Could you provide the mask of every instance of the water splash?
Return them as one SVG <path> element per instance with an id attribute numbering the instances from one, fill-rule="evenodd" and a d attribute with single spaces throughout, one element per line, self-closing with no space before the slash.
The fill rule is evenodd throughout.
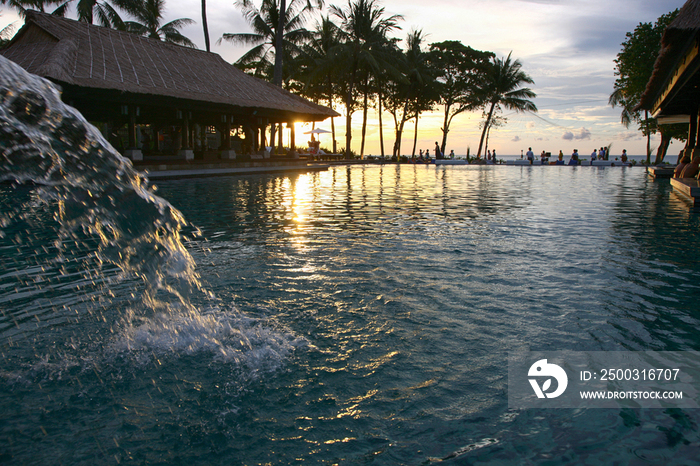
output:
<path id="1" fill-rule="evenodd" d="M 202 286 L 192 257 L 183 245 L 183 228 L 197 232 L 170 203 L 155 195 L 146 177 L 112 148 L 97 129 L 88 123 L 78 111 L 61 103 L 59 90 L 49 81 L 28 73 L 0 55 L 0 181 L 13 182 L 15 190 L 4 196 L 0 213 L 0 237 L 16 247 L 15 254 L 23 247 L 29 251 L 25 255 L 44 256 L 32 265 L 20 259 L 16 268 L 0 277 L 4 290 L 14 288 L 14 293 L 0 294 L 0 301 L 14 302 L 14 310 L 4 311 L 0 324 L 0 335 L 12 347 L 22 331 L 33 332 L 27 322 L 34 318 L 54 331 L 67 323 L 80 322 L 83 328 L 91 315 L 94 324 L 81 335 L 64 331 L 57 340 L 78 340 L 78 344 L 63 345 L 59 351 L 53 343 L 35 352 L 44 355 L 34 367 L 51 367 L 57 360 L 68 361 L 87 351 L 94 351 L 93 336 L 85 337 L 88 332 L 99 334 L 99 347 L 111 355 L 128 353 L 136 361 L 165 354 L 186 355 L 201 351 L 211 353 L 214 359 L 249 366 L 253 372 L 275 367 L 302 341 L 283 329 L 274 331 L 264 323 L 241 315 L 233 305 L 223 306 Z M 48 235 L 43 224 L 39 234 L 31 233 L 26 224 L 48 222 L 35 220 L 48 211 L 53 222 Z M 35 185 L 30 196 L 19 202 L 19 188 L 28 184 Z M 61 299 L 62 306 L 55 305 L 60 289 L 69 289 Z M 88 310 L 79 305 L 89 302 Z"/>
<path id="2" fill-rule="evenodd" d="M 231 363 L 245 369 L 244 378 L 255 379 L 261 374 L 275 372 L 296 348 L 308 346 L 308 340 L 296 336 L 288 330 L 272 325 L 270 321 L 250 317 L 218 308 L 214 308 L 201 314 L 182 313 L 178 314 L 163 314 L 126 327 L 118 339 L 111 344 L 108 351 L 116 355 L 126 352 L 144 364 L 149 362 L 154 358 L 191 355 L 202 352 L 208 352 L 214 361 L 223 364 Z"/>
<path id="3" fill-rule="evenodd" d="M 180 232 L 186 222 L 180 213 L 167 202 L 153 194 L 146 179 L 123 157 L 114 150 L 95 127 L 86 122 L 77 110 L 63 104 L 57 89 L 48 81 L 28 73 L 4 57 L 0 57 L 0 146 L 3 162 L 0 166 L 0 181 L 13 180 L 40 184 L 44 200 L 57 202 L 57 220 L 61 224 L 60 235 L 62 239 L 73 237 L 74 232 L 81 230 L 100 241 L 95 257 L 101 262 L 115 265 L 126 275 L 143 277 L 149 291 L 166 290 L 183 300 L 182 291 L 199 287 L 193 260 L 182 244 Z M 7 226 L 16 212 L 3 215 L 0 225 Z M 153 294 L 147 293 L 146 298 L 151 299 Z"/>

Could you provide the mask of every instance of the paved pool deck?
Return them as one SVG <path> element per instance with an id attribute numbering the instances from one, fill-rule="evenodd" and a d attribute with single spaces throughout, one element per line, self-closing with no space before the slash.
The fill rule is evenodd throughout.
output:
<path id="1" fill-rule="evenodd" d="M 239 161 L 219 161 L 215 162 L 205 161 L 185 161 L 176 159 L 156 158 L 133 163 L 138 171 L 146 172 L 150 180 L 189 178 L 203 178 L 215 176 L 248 175 L 263 173 L 291 173 L 327 170 L 331 166 L 339 162 L 311 162 L 303 160 L 261 160 Z"/>
<path id="2" fill-rule="evenodd" d="M 283 164 L 275 165 L 253 164 L 249 166 L 218 164 L 213 164 L 206 166 L 185 166 L 159 165 L 154 167 L 139 165 L 136 168 L 147 173 L 149 179 L 153 180 L 162 179 L 173 179 L 194 178 L 218 176 L 244 175 L 266 173 L 310 172 L 327 170 L 331 164 L 315 163 L 304 164 Z"/>

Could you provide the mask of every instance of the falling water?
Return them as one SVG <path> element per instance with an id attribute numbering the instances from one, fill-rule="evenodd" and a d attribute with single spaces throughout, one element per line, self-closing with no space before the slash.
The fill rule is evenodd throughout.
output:
<path id="1" fill-rule="evenodd" d="M 270 358 L 273 367 L 298 342 L 292 336 L 267 329 L 262 323 L 241 315 L 232 303 L 222 303 L 202 286 L 193 259 L 182 243 L 199 234 L 170 203 L 157 196 L 148 179 L 113 149 L 96 128 L 86 122 L 77 110 L 61 103 L 59 90 L 49 81 L 29 74 L 15 64 L 0 56 L 0 149 L 2 153 L 0 180 L 4 182 L 0 218 L 0 231 L 3 241 L 3 289 L 10 292 L 3 295 L 2 328 L 16 326 L 9 339 L 22 347 L 27 341 L 50 340 L 34 344 L 47 352 L 38 356 L 38 361 L 23 361 L 27 364 L 78 364 L 89 354 L 91 363 L 96 364 L 93 352 L 104 352 L 97 360 L 127 352 L 136 361 L 148 360 L 164 353 L 177 355 L 207 352 L 215 357 L 256 366 Z M 57 340 L 70 341 L 69 347 L 54 348 Z M 38 336 L 35 326 L 48 329 Z"/>

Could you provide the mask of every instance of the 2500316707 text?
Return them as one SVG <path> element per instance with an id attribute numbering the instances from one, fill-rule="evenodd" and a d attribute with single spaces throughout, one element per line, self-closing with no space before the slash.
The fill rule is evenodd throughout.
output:
<path id="1" fill-rule="evenodd" d="M 629 381 L 631 380 L 636 381 L 640 380 L 645 381 L 676 381 L 681 370 L 677 368 L 669 369 L 615 369 L 610 368 L 601 370 L 600 381 L 611 381 L 620 380 Z M 591 375 L 590 371 L 581 371 L 581 380 L 586 380 L 590 379 Z M 593 373 L 594 379 L 596 374 Z"/>

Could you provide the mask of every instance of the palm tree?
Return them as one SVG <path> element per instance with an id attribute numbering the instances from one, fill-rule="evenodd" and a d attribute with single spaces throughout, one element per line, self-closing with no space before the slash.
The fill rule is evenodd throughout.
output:
<path id="1" fill-rule="evenodd" d="M 259 77 L 272 77 L 274 84 L 281 86 L 283 81 L 281 73 L 279 77 L 279 82 L 274 81 L 278 78 L 274 73 L 274 67 L 278 56 L 285 55 L 290 58 L 299 53 L 299 46 L 305 41 L 311 39 L 312 34 L 303 27 L 307 15 L 312 9 L 308 3 L 304 5 L 304 0 L 291 0 L 285 8 L 285 17 L 280 16 L 276 0 L 263 0 L 261 7 L 257 8 L 250 0 L 236 0 L 235 5 L 242 9 L 244 17 L 254 31 L 250 33 L 224 33 L 217 43 L 223 40 L 236 44 L 251 45 L 255 46 L 241 57 L 235 64 L 244 69 L 254 69 L 254 74 Z M 280 17 L 284 20 L 284 26 L 280 29 Z M 282 41 L 279 47 L 278 39 Z"/>
<path id="2" fill-rule="evenodd" d="M 334 55 L 338 49 L 340 32 L 337 25 L 326 15 L 317 23 L 312 35 L 312 39 L 302 47 L 301 54 L 297 57 L 299 72 L 298 78 L 302 82 L 304 87 L 302 94 L 317 101 L 322 100 L 327 100 L 329 108 L 333 109 L 333 104 L 338 93 L 337 83 L 338 79 L 336 71 L 340 62 L 345 57 Z M 331 117 L 331 127 L 333 143 L 333 152 L 337 152 L 335 132 L 335 120 Z"/>
<path id="3" fill-rule="evenodd" d="M 408 48 L 405 54 L 408 67 L 408 76 L 410 84 L 409 98 L 411 101 L 411 106 L 412 116 L 415 120 L 414 129 L 414 138 L 412 150 L 412 156 L 415 156 L 417 142 L 418 126 L 421 113 L 432 110 L 435 104 L 439 99 L 436 86 L 437 82 L 433 71 L 430 67 L 427 54 L 422 50 L 422 46 L 425 36 L 421 30 L 412 32 L 407 39 Z"/>
<path id="4" fill-rule="evenodd" d="M 24 18 L 27 9 L 31 9 L 46 12 L 46 6 L 58 4 L 61 0 L 0 0 L 0 4 L 9 6 L 15 10 L 16 10 L 20 18 Z M 60 16 L 64 16 L 67 9 L 67 5 L 63 4 L 50 13 Z"/>
<path id="5" fill-rule="evenodd" d="M 105 1 L 101 2 L 94 0 L 78 0 L 76 7 L 79 21 L 83 21 L 93 25 L 96 19 L 98 24 L 104 27 L 110 27 L 116 29 L 125 29 L 125 25 L 122 19 L 113 6 Z"/>
<path id="6" fill-rule="evenodd" d="M 130 32 L 171 43 L 189 47 L 196 48 L 196 45 L 179 31 L 183 27 L 195 23 L 192 19 L 186 18 L 181 18 L 162 24 L 165 7 L 165 0 L 119 0 L 114 2 L 137 20 L 125 22 L 126 30 Z"/>
<path id="7" fill-rule="evenodd" d="M 398 40 L 395 39 L 387 42 L 383 48 L 385 49 L 384 56 L 391 54 L 396 58 L 392 60 L 393 67 L 380 69 L 374 72 L 372 78 L 374 86 L 373 91 L 376 95 L 379 136 L 380 142 L 380 154 L 383 158 L 385 155 L 383 127 L 383 114 L 385 110 L 391 111 L 396 99 L 392 98 L 400 94 L 395 87 L 406 80 L 403 74 L 404 62 L 404 57 L 398 46 Z M 363 127 L 365 122 L 363 118 Z"/>
<path id="8" fill-rule="evenodd" d="M 343 43 L 339 46 L 340 52 L 346 58 L 343 67 L 344 77 L 343 81 L 344 91 L 343 99 L 346 107 L 346 155 L 350 154 L 352 137 L 351 122 L 356 105 L 356 95 L 358 85 L 363 84 L 364 108 L 367 108 L 369 88 L 369 81 L 371 74 L 386 69 L 393 68 L 386 56 L 387 43 L 391 42 L 387 38 L 389 32 L 395 29 L 400 29 L 397 22 L 404 18 L 400 15 L 393 15 L 389 17 L 384 17 L 384 8 L 378 6 L 376 0 L 356 0 L 354 4 L 349 0 L 346 8 L 342 9 L 336 6 L 331 6 L 331 13 L 342 21 L 341 28 L 343 32 Z M 364 129 L 366 120 L 362 120 Z"/>
<path id="9" fill-rule="evenodd" d="M 273 84 L 282 87 L 283 62 L 283 54 L 276 54 L 275 59 L 273 79 Z M 280 13 L 277 26 L 277 30 L 285 30 L 285 24 L 288 13 L 288 8 L 286 4 L 286 0 L 280 0 L 279 11 Z M 318 9 L 322 9 L 324 4 L 323 0 L 315 0 L 313 5 L 310 0 L 306 0 L 306 5 L 303 10 L 312 11 L 315 4 Z M 275 40 L 275 49 L 279 50 L 284 48 L 284 41 L 281 36 L 277 36 Z"/>
<path id="10" fill-rule="evenodd" d="M 533 79 L 522 70 L 522 65 L 519 60 L 511 61 L 511 53 L 504 59 L 495 58 L 493 65 L 487 71 L 484 84 L 481 90 L 484 101 L 483 108 L 488 110 L 481 135 L 477 157 L 480 157 L 483 146 L 485 136 L 491 125 L 494 112 L 503 108 L 518 112 L 537 112 L 537 107 L 530 99 L 535 98 L 536 94 L 529 88 L 522 88 L 523 83 L 534 84 Z"/>
<path id="11" fill-rule="evenodd" d="M 393 155 L 400 156 L 401 152 L 402 139 L 405 123 L 415 118 L 414 133 L 414 144 L 411 155 L 415 155 L 416 141 L 419 117 L 422 112 L 432 109 L 437 97 L 435 93 L 435 79 L 428 65 L 426 53 L 421 49 L 425 37 L 422 32 L 414 30 L 407 36 L 407 48 L 396 61 L 401 67 L 402 74 L 398 79 L 394 79 L 389 82 L 390 90 L 387 97 L 387 108 L 394 118 L 396 139 L 394 145 Z"/>
<path id="12" fill-rule="evenodd" d="M 76 6 L 78 20 L 92 24 L 96 21 L 100 26 L 123 30 L 125 29 L 123 21 L 114 7 L 105 1 L 101 2 L 94 0 L 78 0 Z M 21 17 L 24 17 L 24 12 L 26 8 L 35 9 L 41 11 L 45 11 L 45 6 L 55 4 L 59 5 L 50 14 L 65 17 L 68 12 L 69 6 L 75 0 L 68 0 L 62 3 L 61 0 L 3 0 L 0 3 L 11 5 L 18 11 Z"/>

